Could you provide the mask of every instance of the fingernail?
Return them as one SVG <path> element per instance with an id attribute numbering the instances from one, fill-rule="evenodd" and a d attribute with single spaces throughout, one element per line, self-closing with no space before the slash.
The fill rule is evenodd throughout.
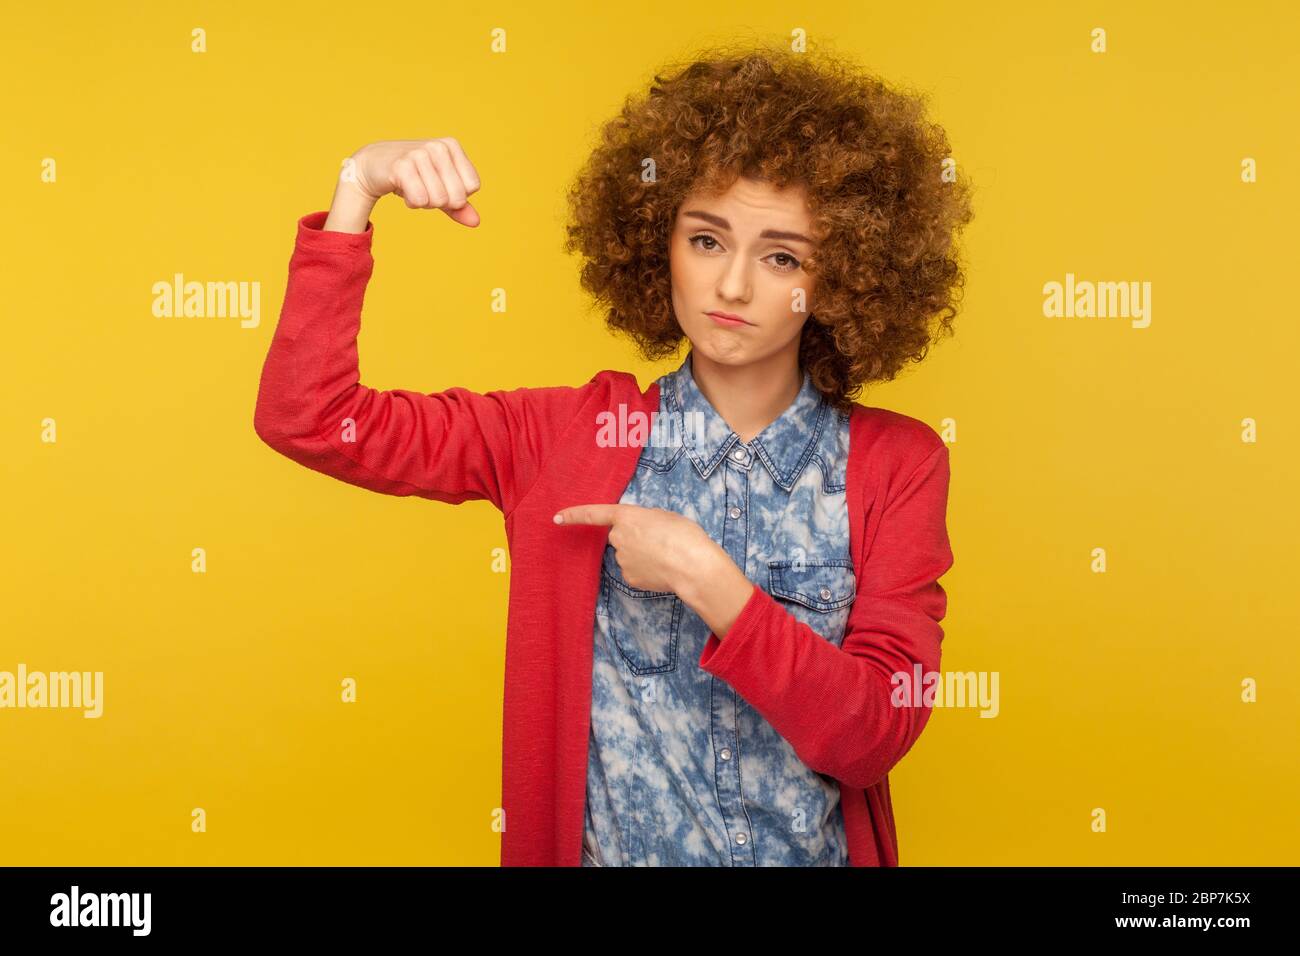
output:
<path id="1" fill-rule="evenodd" d="M 554 523 L 559 524 L 563 524 L 563 515 L 559 513 L 556 513 L 553 518 Z"/>

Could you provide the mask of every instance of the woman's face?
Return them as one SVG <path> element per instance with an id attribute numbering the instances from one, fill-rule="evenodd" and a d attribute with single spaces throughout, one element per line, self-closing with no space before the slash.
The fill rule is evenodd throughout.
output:
<path id="1" fill-rule="evenodd" d="M 814 278 L 803 271 L 802 264 L 814 250 L 803 188 L 791 186 L 779 192 L 770 184 L 741 177 L 721 196 L 688 195 L 678 210 L 669 247 L 673 305 L 678 322 L 695 351 L 720 364 L 745 365 L 789 351 L 797 364 L 800 333 L 811 309 Z M 744 319 L 743 323 L 723 322 L 710 313 L 729 313 Z"/>

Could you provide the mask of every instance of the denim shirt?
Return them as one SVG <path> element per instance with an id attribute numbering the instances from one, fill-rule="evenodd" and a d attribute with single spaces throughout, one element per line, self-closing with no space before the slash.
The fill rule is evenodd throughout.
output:
<path id="1" fill-rule="evenodd" d="M 847 866 L 847 847 L 837 781 L 805 766 L 786 740 L 732 688 L 697 665 L 710 629 L 674 592 L 641 590 L 627 585 L 609 544 L 603 554 L 595 623 L 583 866 Z M 794 403 L 749 443 L 743 443 L 697 388 L 688 354 L 679 369 L 660 378 L 660 404 L 654 431 L 619 502 L 675 511 L 693 520 L 724 549 L 746 576 L 829 642 L 840 644 L 857 585 L 850 556 L 846 483 L 850 417 L 827 404 L 806 375 Z"/>

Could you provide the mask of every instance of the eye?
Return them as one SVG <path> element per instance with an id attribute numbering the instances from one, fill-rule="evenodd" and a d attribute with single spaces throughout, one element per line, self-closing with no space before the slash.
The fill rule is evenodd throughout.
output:
<path id="1" fill-rule="evenodd" d="M 793 271 L 799 268 L 802 263 L 792 255 L 785 252 L 778 252 L 770 255 L 766 258 L 780 261 L 774 262 L 776 270 L 782 273 Z M 712 251 L 722 247 L 713 235 L 706 233 L 698 233 L 688 238 L 688 243 L 702 251 Z"/>
<path id="2" fill-rule="evenodd" d="M 702 248 L 706 251 L 710 251 L 719 245 L 714 237 L 706 233 L 701 233 L 690 237 L 688 242 L 698 249 Z M 698 240 L 705 240 L 714 245 L 703 247 L 699 245 L 695 245 Z"/>

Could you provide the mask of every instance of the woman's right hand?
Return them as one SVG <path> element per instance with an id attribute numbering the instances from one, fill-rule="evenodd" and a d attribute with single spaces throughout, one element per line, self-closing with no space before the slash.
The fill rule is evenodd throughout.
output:
<path id="1" fill-rule="evenodd" d="M 474 228 L 480 221 L 477 211 L 466 199 L 481 186 L 477 172 L 457 140 L 449 136 L 435 139 L 382 141 L 366 145 L 353 154 L 341 175 L 334 201 L 324 228 L 357 233 L 364 229 L 371 208 L 385 194 L 394 193 L 402 197 L 410 209 L 440 209 L 453 220 Z"/>

